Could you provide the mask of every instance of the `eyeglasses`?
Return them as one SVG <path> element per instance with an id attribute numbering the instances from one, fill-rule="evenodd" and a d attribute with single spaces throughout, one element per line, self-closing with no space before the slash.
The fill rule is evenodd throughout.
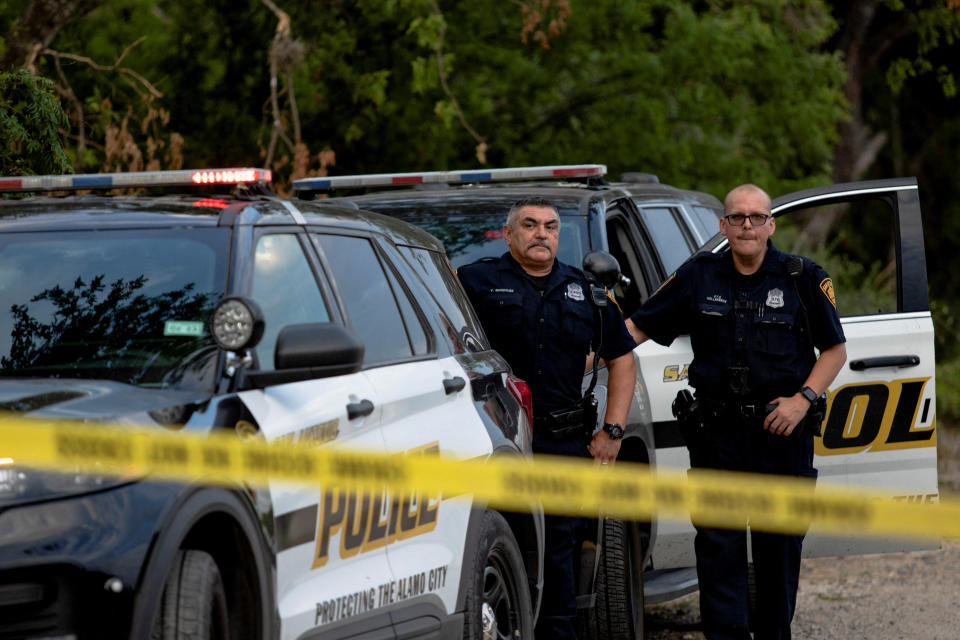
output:
<path id="1" fill-rule="evenodd" d="M 773 216 L 765 214 L 754 213 L 749 215 L 741 214 L 732 214 L 724 216 L 725 220 L 733 226 L 743 226 L 747 218 L 749 218 L 751 225 L 755 227 L 764 225 Z"/>

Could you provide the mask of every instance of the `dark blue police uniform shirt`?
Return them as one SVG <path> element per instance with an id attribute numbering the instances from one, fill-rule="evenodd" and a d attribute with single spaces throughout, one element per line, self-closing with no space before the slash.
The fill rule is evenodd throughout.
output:
<path id="1" fill-rule="evenodd" d="M 701 396 L 726 398 L 730 392 L 728 366 L 749 366 L 749 399 L 766 402 L 773 398 L 795 394 L 805 381 L 815 362 L 814 345 L 822 351 L 845 340 L 835 302 L 832 282 L 826 272 L 810 259 L 803 258 L 803 272 L 795 285 L 784 264 L 785 253 L 778 252 L 768 238 L 768 250 L 759 271 L 746 276 L 736 271 L 729 249 L 721 254 L 699 253 L 670 276 L 630 319 L 647 335 L 661 345 L 668 345 L 680 334 L 690 334 L 694 358 L 689 368 L 689 383 Z M 806 333 L 798 287 L 803 289 L 803 301 L 808 308 L 810 339 Z"/>
<path id="2" fill-rule="evenodd" d="M 619 307 L 608 297 L 608 305 L 598 308 L 591 302 L 589 288 L 584 272 L 556 260 L 541 295 L 530 278 L 508 252 L 498 259 L 485 259 L 459 268 L 457 273 L 478 314 L 492 347 L 505 357 L 516 375 L 524 379 L 531 388 L 535 415 L 570 406 L 580 399 L 586 356 L 590 351 L 602 315 L 603 339 L 599 354 L 608 361 L 630 352 L 636 345 L 626 328 Z"/>

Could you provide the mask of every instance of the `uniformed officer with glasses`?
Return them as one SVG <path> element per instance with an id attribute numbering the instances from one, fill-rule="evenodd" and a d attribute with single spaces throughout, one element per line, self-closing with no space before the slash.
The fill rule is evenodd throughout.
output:
<path id="1" fill-rule="evenodd" d="M 720 230 L 730 245 L 723 253 L 700 253 L 678 268 L 627 322 L 627 328 L 639 344 L 648 338 L 667 346 L 680 334 L 689 334 L 694 357 L 687 372 L 696 396 L 680 392 L 673 406 L 690 454 L 692 473 L 701 468 L 816 478 L 813 462 L 813 435 L 818 434 L 825 403 L 821 398 L 846 361 L 845 339 L 837 311 L 832 283 L 825 271 L 811 260 L 779 252 L 770 241 L 776 227 L 769 196 L 758 186 L 747 184 L 735 188 L 726 196 Z M 707 639 L 749 639 L 752 628 L 756 640 L 791 638 L 790 626 L 795 609 L 803 536 L 751 531 L 751 548 L 756 580 L 754 617 L 749 620 L 746 522 L 739 528 L 710 528 L 694 522 L 702 624 Z"/>

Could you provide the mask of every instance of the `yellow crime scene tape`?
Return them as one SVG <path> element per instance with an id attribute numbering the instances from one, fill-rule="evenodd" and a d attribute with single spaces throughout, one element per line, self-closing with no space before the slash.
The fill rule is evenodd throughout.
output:
<path id="1" fill-rule="evenodd" d="M 108 473 L 224 485 L 264 485 L 269 481 L 316 487 L 368 490 L 386 487 L 400 493 L 422 490 L 452 495 L 469 494 L 500 509 L 528 509 L 532 502 L 540 502 L 545 512 L 575 515 L 608 515 L 641 522 L 655 516 L 717 526 L 742 526 L 747 520 L 754 529 L 781 532 L 803 532 L 814 522 L 821 531 L 850 535 L 925 538 L 960 537 L 960 501 L 947 499 L 925 504 L 893 500 L 893 494 L 864 489 L 846 490 L 801 479 L 704 470 L 652 469 L 647 465 L 624 463 L 600 468 L 588 460 L 538 456 L 532 460 L 513 456 L 459 461 L 437 455 L 395 455 L 239 438 L 234 434 L 200 434 L 103 425 L 90 426 L 66 421 L 8 418 L 0 421 L 0 458 L 10 463 L 59 471 L 67 470 L 101 474 Z"/>

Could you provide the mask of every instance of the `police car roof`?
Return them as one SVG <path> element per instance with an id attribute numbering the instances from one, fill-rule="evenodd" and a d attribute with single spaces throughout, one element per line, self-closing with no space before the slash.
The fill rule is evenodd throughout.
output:
<path id="1" fill-rule="evenodd" d="M 181 194 L 158 196 L 130 195 L 78 195 L 62 197 L 37 196 L 11 200 L 0 200 L 0 232 L 43 231 L 47 230 L 207 226 L 231 227 L 235 224 L 263 226 L 272 225 L 311 225 L 385 234 L 397 243 L 442 250 L 442 244 L 430 234 L 415 226 L 394 218 L 330 201 L 285 201 L 278 197 L 248 199 L 210 194 Z"/>

